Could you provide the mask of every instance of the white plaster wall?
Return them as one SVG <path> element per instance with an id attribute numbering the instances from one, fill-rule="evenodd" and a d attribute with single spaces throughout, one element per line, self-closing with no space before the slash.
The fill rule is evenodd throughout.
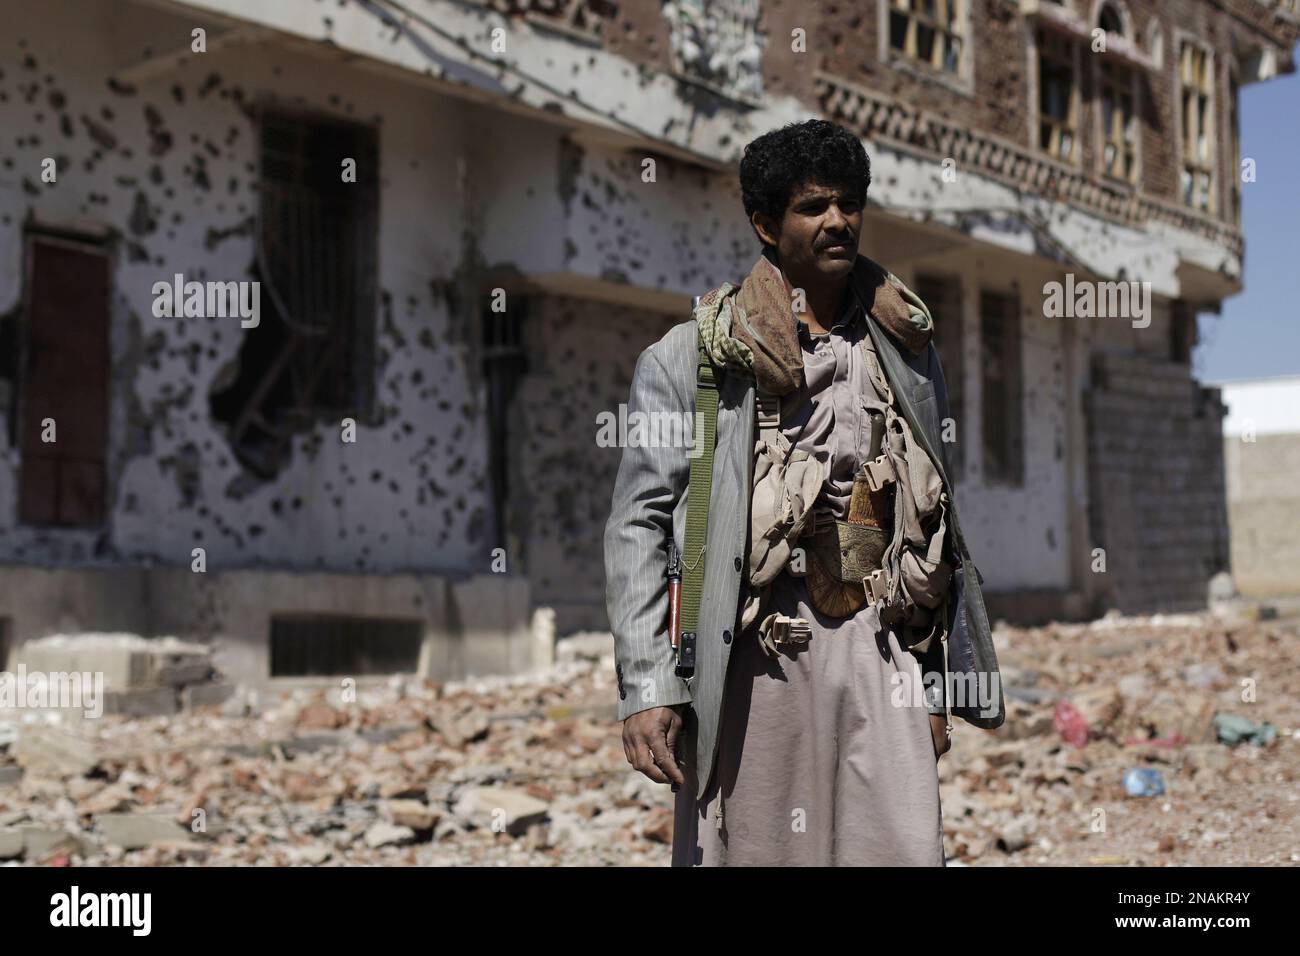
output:
<path id="1" fill-rule="evenodd" d="M 976 244 L 963 244 L 941 254 L 921 257 L 902 263 L 891 262 L 883 249 L 884 263 L 910 284 L 917 272 L 935 271 L 955 275 L 962 283 L 963 359 L 965 470 L 955 481 L 963 529 L 989 592 L 1029 589 L 1068 589 L 1071 585 L 1071 549 L 1081 545 L 1070 532 L 1070 517 L 1073 500 L 1070 479 L 1070 455 L 1083 453 L 1069 450 L 1067 402 L 1078 399 L 1066 393 L 1064 326 L 1043 316 L 1041 287 L 1053 274 L 1049 264 Z M 990 481 L 985 477 L 982 439 L 982 354 L 979 306 L 980 290 L 985 288 L 1000 292 L 1019 291 L 1021 311 L 1025 479 L 1021 487 Z"/>
<path id="2" fill-rule="evenodd" d="M 120 232 L 113 275 L 109 517 L 102 541 L 98 532 L 42 531 L 16 526 L 18 450 L 0 447 L 0 560 L 36 563 L 138 561 L 188 565 L 191 547 L 205 547 L 210 568 L 270 564 L 349 570 L 481 568 L 485 456 L 481 420 L 441 290 L 451 280 L 463 253 L 458 164 L 466 149 L 463 103 L 327 60 L 260 45 L 234 46 L 196 57 L 123 95 L 109 89 L 108 75 L 147 45 L 159 50 L 188 45 L 188 23 L 139 6 L 102 0 L 49 0 L 39 17 L 24 15 L 25 3 L 3 0 L 0 14 L 10 26 L 5 43 L 22 55 L 4 59 L 0 124 L 8 134 L 0 155 L 0 315 L 12 309 L 21 295 L 21 225 L 29 216 L 44 224 L 95 223 Z M 236 357 L 242 333 L 237 319 L 157 319 L 151 315 L 151 284 L 178 271 L 193 279 L 247 279 L 253 259 L 252 230 L 237 230 L 255 211 L 255 128 L 234 97 L 237 89 L 246 103 L 260 96 L 378 124 L 381 188 L 376 393 L 384 424 L 359 428 L 357 444 L 342 444 L 337 427 L 322 425 L 295 439 L 292 463 L 271 483 L 239 491 L 240 468 L 208 415 L 207 394 L 219 372 Z M 154 110 L 172 145 L 154 157 L 145 110 Z M 131 230 L 132 210 L 141 202 L 158 227 L 145 235 Z M 58 184 L 39 184 L 40 159 L 61 156 Z M 194 502 L 182 496 L 178 472 L 188 470 L 201 484 Z M 82 116 L 100 125 L 115 141 L 111 148 L 95 145 Z M 195 185 L 199 155 L 210 187 Z M 237 232 L 209 243 L 211 230 Z M 65 113 L 71 122 L 70 136 L 59 128 Z"/>

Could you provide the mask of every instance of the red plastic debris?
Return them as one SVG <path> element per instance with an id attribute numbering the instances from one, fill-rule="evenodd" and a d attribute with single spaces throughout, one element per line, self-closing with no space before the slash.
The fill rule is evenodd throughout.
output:
<path id="1" fill-rule="evenodd" d="M 1087 724 L 1080 712 L 1066 699 L 1061 699 L 1056 706 L 1053 718 L 1053 724 L 1054 728 L 1065 742 L 1080 748 L 1086 746 L 1088 739 L 1088 731 Z"/>

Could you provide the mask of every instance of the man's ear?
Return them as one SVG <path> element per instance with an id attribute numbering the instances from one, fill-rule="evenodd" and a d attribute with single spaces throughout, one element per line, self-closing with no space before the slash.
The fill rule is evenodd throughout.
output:
<path id="1" fill-rule="evenodd" d="M 765 246 L 777 247 L 778 236 L 776 225 L 770 217 L 759 211 L 755 211 L 751 217 L 751 224 L 760 239 Z"/>

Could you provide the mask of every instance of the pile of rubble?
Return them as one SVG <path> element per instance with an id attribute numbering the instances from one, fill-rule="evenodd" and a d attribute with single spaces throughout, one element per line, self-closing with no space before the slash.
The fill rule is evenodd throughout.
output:
<path id="1" fill-rule="evenodd" d="M 0 861 L 58 864 L 221 864 L 622 865 L 664 862 L 671 835 L 670 793 L 627 768 L 614 711 L 616 695 L 609 635 L 566 641 L 559 663 L 542 674 L 441 685 L 413 679 L 341 681 L 338 688 L 288 691 L 261 706 L 253 693 L 236 693 L 218 708 L 163 717 L 106 716 L 92 720 L 51 712 L 0 713 Z"/>
<path id="2" fill-rule="evenodd" d="M 54 711 L 0 711 L 0 864 L 124 864 L 665 865 L 670 857 L 672 793 L 629 769 L 621 745 L 610 638 L 607 634 L 563 640 L 558 664 L 539 674 L 440 685 L 410 678 L 362 680 L 260 696 L 240 690 L 219 703 L 153 717 L 112 714 L 89 720 Z M 1009 720 L 995 733 L 955 723 L 952 751 L 939 762 L 949 864 L 1016 865 L 1288 863 L 1300 861 L 1297 811 L 1300 752 L 1292 729 L 1300 725 L 1300 641 L 1295 626 L 1194 616 L 1119 619 L 1033 629 L 997 628 Z M 1276 728 L 1266 744 L 1220 742 L 1226 713 Z M 1130 797 L 1124 774 L 1137 768 L 1158 779 L 1164 793 Z"/>
<path id="3" fill-rule="evenodd" d="M 1008 711 L 1006 723 L 993 733 L 956 722 L 952 751 L 939 762 L 945 836 L 951 863 L 1044 865 L 1243 865 L 1300 863 L 1300 729 L 1300 632 L 1295 623 L 1225 620 L 1209 614 L 1105 618 L 1090 624 L 1021 629 L 1000 626 L 995 633 Z M 1258 728 L 1257 743 L 1239 741 L 1236 726 Z"/>

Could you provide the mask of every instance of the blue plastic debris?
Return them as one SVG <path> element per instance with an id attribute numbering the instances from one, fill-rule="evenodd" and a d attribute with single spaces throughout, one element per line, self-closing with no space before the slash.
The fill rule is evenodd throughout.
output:
<path id="1" fill-rule="evenodd" d="M 1123 784 L 1128 795 L 1138 797 L 1151 797 L 1161 795 L 1165 792 L 1163 779 L 1159 771 L 1153 768 L 1131 768 L 1125 771 L 1123 778 Z"/>

